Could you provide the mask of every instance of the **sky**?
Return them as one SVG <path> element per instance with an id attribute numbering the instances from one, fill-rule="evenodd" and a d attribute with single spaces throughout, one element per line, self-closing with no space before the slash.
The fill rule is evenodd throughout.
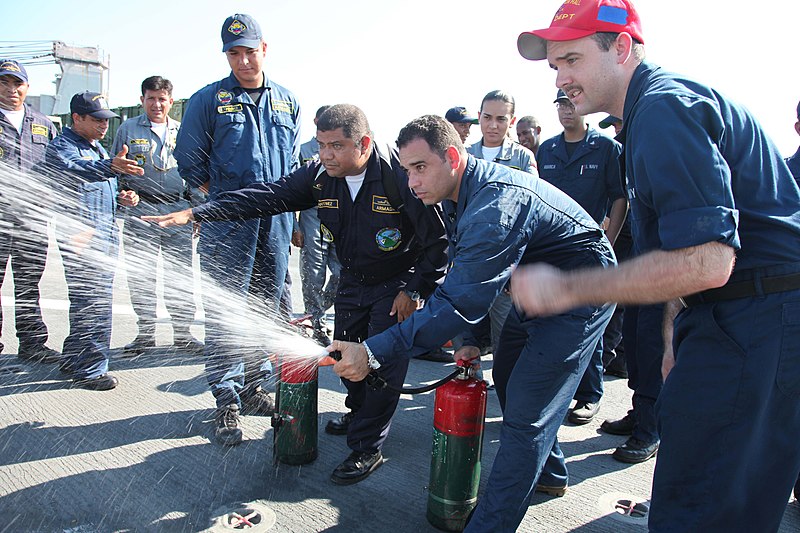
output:
<path id="1" fill-rule="evenodd" d="M 250 13 L 261 23 L 267 44 L 266 75 L 296 93 L 303 113 L 301 138 L 305 140 L 314 135 L 313 114 L 320 105 L 347 102 L 363 108 L 378 139 L 393 141 L 402 126 L 415 117 L 431 113 L 443 115 L 447 109 L 460 104 L 476 115 L 483 95 L 498 88 L 516 97 L 516 116 L 535 115 L 542 123 L 544 139 L 561 133 L 555 107 L 555 74 L 545 62 L 528 62 L 517 53 L 516 40 L 520 32 L 548 26 L 561 0 L 506 0 L 495 5 L 486 2 L 427 0 L 337 0 L 294 0 L 162 2 L 158 3 L 82 2 L 79 11 L 63 0 L 37 1 L 35 23 L 20 9 L 19 16 L 4 16 L 0 22 L 1 41 L 59 40 L 75 46 L 99 46 L 110 58 L 108 97 L 112 107 L 138 104 L 141 79 L 157 73 L 173 81 L 175 98 L 187 98 L 205 85 L 227 76 L 230 70 L 221 51 L 220 30 L 226 16 L 236 13 Z M 635 4 L 642 19 L 648 60 L 676 72 L 692 76 L 750 108 L 785 156 L 793 154 L 800 141 L 794 129 L 796 107 L 800 98 L 800 74 L 798 70 L 797 22 L 800 18 L 800 1 L 776 0 L 762 4 L 690 0 L 640 0 Z M 31 95 L 53 93 L 56 65 L 30 67 Z M 596 114 L 586 119 L 594 127 L 605 115 Z M 468 142 L 480 140 L 476 125 Z"/>

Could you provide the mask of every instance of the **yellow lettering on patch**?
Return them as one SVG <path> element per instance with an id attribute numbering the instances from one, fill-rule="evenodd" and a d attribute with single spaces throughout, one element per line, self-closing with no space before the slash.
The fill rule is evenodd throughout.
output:
<path id="1" fill-rule="evenodd" d="M 149 145 L 150 141 L 147 139 L 130 139 L 128 144 L 135 145 Z"/>
<path id="2" fill-rule="evenodd" d="M 34 135 L 41 135 L 47 137 L 49 133 L 49 129 L 46 126 L 38 124 L 32 124 L 31 127 L 31 133 Z"/>
<path id="3" fill-rule="evenodd" d="M 318 202 L 318 208 L 324 208 L 337 209 L 339 208 L 338 203 L 338 199 L 320 199 Z"/>
<path id="4" fill-rule="evenodd" d="M 234 104 L 228 105 L 218 106 L 217 111 L 221 114 L 239 112 L 243 110 L 242 104 Z"/>
<path id="5" fill-rule="evenodd" d="M 278 112 L 283 112 L 291 114 L 293 111 L 293 102 L 284 100 L 272 100 L 272 107 L 273 111 Z"/>
<path id="6" fill-rule="evenodd" d="M 389 201 L 387 197 L 373 195 L 372 206 L 372 211 L 385 214 L 399 214 L 400 212 L 393 207 Z"/>
<path id="7" fill-rule="evenodd" d="M 567 18 L 571 19 L 576 15 L 573 13 L 565 13 L 561 14 L 556 14 L 556 15 L 553 20 L 554 21 L 562 20 Z"/>

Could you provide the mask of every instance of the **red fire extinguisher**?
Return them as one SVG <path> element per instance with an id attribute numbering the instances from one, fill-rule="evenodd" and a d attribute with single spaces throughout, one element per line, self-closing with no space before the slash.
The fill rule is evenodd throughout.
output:
<path id="1" fill-rule="evenodd" d="M 481 469 L 480 463 L 487 396 L 486 383 L 476 378 L 470 361 L 457 361 L 462 373 L 436 390 L 434 409 L 434 429 L 427 513 L 427 520 L 437 528 L 449 531 L 461 531 L 465 526 L 466 520 L 476 505 Z"/>

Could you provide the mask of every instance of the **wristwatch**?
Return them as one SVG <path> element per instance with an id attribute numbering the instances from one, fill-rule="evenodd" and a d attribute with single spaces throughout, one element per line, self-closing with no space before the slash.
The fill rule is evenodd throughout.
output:
<path id="1" fill-rule="evenodd" d="M 378 370 L 381 366 L 380 362 L 376 359 L 374 355 L 368 345 L 364 341 L 363 345 L 368 356 L 368 367 L 372 370 Z"/>
<path id="2" fill-rule="evenodd" d="M 421 298 L 421 294 L 417 291 L 408 290 L 404 290 L 405 294 L 413 301 L 418 302 Z"/>

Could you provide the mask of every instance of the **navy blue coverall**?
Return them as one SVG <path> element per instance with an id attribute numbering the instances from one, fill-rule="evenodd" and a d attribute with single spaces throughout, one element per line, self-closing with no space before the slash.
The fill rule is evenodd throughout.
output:
<path id="1" fill-rule="evenodd" d="M 48 145 L 46 159 L 46 167 L 51 179 L 61 188 L 61 194 L 67 199 L 61 207 L 69 216 L 56 215 L 56 230 L 69 292 L 70 306 L 70 332 L 64 342 L 62 370 L 75 379 L 93 379 L 107 373 L 112 323 L 113 282 L 118 250 L 118 229 L 115 223 L 115 213 L 117 205 L 118 181 L 111 169 L 112 160 L 99 142 L 91 143 L 68 127 Z"/>
<path id="2" fill-rule="evenodd" d="M 536 155 L 536 159 L 540 177 L 559 188 L 582 206 L 598 224 L 602 223 L 614 201 L 625 197 L 618 160 L 622 150 L 619 143 L 589 128 L 582 142 L 577 146 L 572 154 L 568 155 L 564 132 L 542 143 Z M 598 403 L 603 396 L 603 345 L 602 338 L 582 379 L 574 399 L 580 402 Z"/>
<path id="3" fill-rule="evenodd" d="M 468 156 L 457 202 L 442 201 L 453 260 L 445 280 L 422 307 L 405 321 L 365 341 L 381 364 L 393 364 L 431 349 L 483 318 L 497 295 L 506 286 L 515 265 L 542 261 L 564 269 L 615 265 L 612 247 L 600 228 L 577 203 L 555 187 L 524 172 Z M 524 516 L 539 475 L 550 477 L 544 483 L 566 485 L 566 466 L 556 436 L 579 382 L 614 310 L 614 304 L 583 306 L 553 317 L 531 318 L 512 308 L 504 326 L 492 369 L 503 412 L 501 442 L 485 492 L 466 530 L 471 531 L 515 531 Z"/>
<path id="4" fill-rule="evenodd" d="M 208 184 L 208 199 L 213 200 L 226 191 L 238 190 L 253 184 L 274 182 L 287 175 L 299 165 L 299 143 L 300 111 L 296 98 L 290 91 L 264 77 L 264 90 L 256 105 L 232 73 L 226 78 L 208 85 L 193 95 L 184 114 L 174 154 L 181 175 L 192 188 Z M 287 271 L 293 219 L 291 212 L 259 218 L 206 223 L 202 225 L 198 247 L 204 283 L 217 285 L 222 291 L 204 287 L 206 376 L 219 408 L 241 401 L 240 394 L 255 390 L 259 380 L 245 379 L 245 363 L 241 343 L 248 344 L 244 339 L 233 339 L 229 329 L 231 301 L 244 309 L 248 293 L 253 293 L 258 301 L 263 301 L 266 310 L 277 315 Z M 259 351 L 260 346 L 249 346 L 254 350 Z M 259 285 L 251 287 L 251 279 Z"/>
<path id="5" fill-rule="evenodd" d="M 686 306 L 675 318 L 673 342 L 675 362 L 656 404 L 661 442 L 654 476 L 649 526 L 651 531 L 777 531 L 800 468 L 800 278 L 800 190 L 776 147 L 750 112 L 708 87 L 645 62 L 636 68 L 625 97 L 624 128 L 617 138 L 625 147 L 624 159 L 634 243 L 638 251 L 675 250 L 717 241 L 737 250 L 735 268 L 726 286 L 683 297 Z"/>
<path id="6" fill-rule="evenodd" d="M 4 209 L 0 216 L 0 285 L 4 279 L 7 261 L 10 256 L 14 280 L 15 318 L 20 353 L 35 351 L 43 346 L 47 340 L 48 333 L 41 314 L 38 285 L 45 267 L 48 243 L 44 227 L 37 229 L 24 226 L 22 221 L 15 217 L 12 210 Z M 20 176 L 19 187 L 28 187 L 24 180 L 38 180 L 31 173 L 34 167 L 44 162 L 47 145 L 58 134 L 50 119 L 25 103 L 21 134 L 0 112 L 0 163 L 7 165 L 7 170 L 24 172 L 27 176 Z"/>

